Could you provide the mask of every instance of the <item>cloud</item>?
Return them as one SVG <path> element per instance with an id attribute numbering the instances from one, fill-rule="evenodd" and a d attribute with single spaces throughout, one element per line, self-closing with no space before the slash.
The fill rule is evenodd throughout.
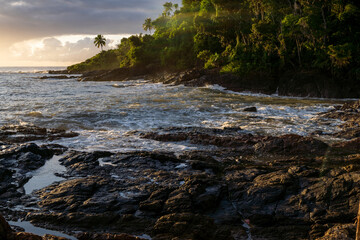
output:
<path id="1" fill-rule="evenodd" d="M 81 62 L 88 58 L 93 56 L 99 52 L 99 49 L 94 46 L 94 37 L 74 36 L 63 36 L 59 37 L 53 37 L 37 40 L 33 40 L 17 43 L 10 47 L 12 60 L 18 60 L 25 61 L 51 63 L 65 64 L 71 62 Z M 119 35 L 115 36 L 110 36 L 107 41 L 107 46 L 103 49 L 108 49 L 115 46 L 122 37 L 128 37 L 124 35 Z M 66 41 L 64 40 L 72 40 L 70 41 Z"/>
<path id="2" fill-rule="evenodd" d="M 133 34 L 138 33 L 142 30 L 141 26 L 145 18 L 150 17 L 155 18 L 161 13 L 165 0 L 134 0 L 130 1 L 118 0 L 41 0 L 0 0 L 1 9 L 0 14 L 2 17 L 0 24 L 0 30 L 6 29 L 12 32 L 17 32 L 17 35 L 27 35 L 31 38 L 55 35 L 84 34 L 110 34 L 129 33 Z M 179 0 L 172 2 L 181 2 Z"/>
<path id="3" fill-rule="evenodd" d="M 91 45 L 88 40 L 83 39 L 80 43 L 70 42 L 67 44 L 56 36 L 83 35 L 91 36 L 99 34 L 107 35 L 132 34 L 143 32 L 142 27 L 145 18 L 150 17 L 154 19 L 160 15 L 162 11 L 164 2 L 169 0 L 89 0 L 0 0 L 0 30 L 1 34 L 0 45 L 0 65 L 5 65 L 9 64 L 8 58 L 14 54 L 18 57 L 43 59 L 50 58 L 56 60 L 59 55 L 61 59 L 70 58 L 67 54 L 65 49 L 72 49 L 74 58 L 70 62 L 75 62 L 85 55 L 90 56 L 97 50 L 86 45 L 85 44 Z M 35 42 L 43 38 L 56 38 L 61 41 L 61 45 L 53 39 L 45 42 L 43 44 L 47 51 L 33 45 L 40 45 Z M 50 46 L 56 48 L 55 55 L 51 57 Z M 172 3 L 180 3 L 182 0 L 173 0 Z M 35 57 L 36 53 L 44 55 Z M 11 62 L 11 64 L 16 64 L 16 62 Z"/>

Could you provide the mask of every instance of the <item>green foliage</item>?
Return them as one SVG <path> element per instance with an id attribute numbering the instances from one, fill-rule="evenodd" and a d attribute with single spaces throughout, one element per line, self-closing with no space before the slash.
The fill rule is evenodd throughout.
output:
<path id="1" fill-rule="evenodd" d="M 70 66 L 66 69 L 70 72 L 78 73 L 81 72 L 97 70 L 108 70 L 117 68 L 119 65 L 117 54 L 116 50 L 109 50 L 107 51 L 103 51 L 91 58 L 81 63 Z"/>
<path id="2" fill-rule="evenodd" d="M 156 30 L 153 35 L 136 35 L 122 40 L 117 49 L 110 51 L 117 56 L 111 66 L 123 67 L 140 66 L 146 67 L 150 65 L 168 69 L 181 69 L 202 66 L 206 68 L 220 68 L 222 72 L 241 74 L 257 71 L 276 73 L 291 69 L 316 69 L 329 72 L 335 76 L 339 76 L 358 79 L 360 75 L 359 65 L 360 59 L 360 11 L 357 0 L 338 0 L 334 1 L 324 0 L 315 1 L 311 0 L 299 0 L 295 1 L 283 0 L 183 0 L 181 9 L 178 5 L 168 2 L 163 3 L 164 10 L 161 15 L 153 21 L 149 17 L 145 21 L 142 28 L 146 31 Z M 109 56 L 94 57 L 101 60 L 90 59 L 79 65 L 79 69 L 92 69 L 101 67 L 100 61 L 107 62 L 115 57 Z"/>
<path id="3" fill-rule="evenodd" d="M 100 34 L 96 36 L 94 40 L 94 42 L 95 46 L 99 48 L 101 47 L 101 51 L 103 51 L 103 48 L 106 44 L 106 40 L 103 35 L 100 35 Z"/>
<path id="4" fill-rule="evenodd" d="M 143 23 L 143 28 L 145 31 L 149 31 L 151 35 L 151 31 L 153 28 L 153 26 L 151 18 L 146 18 L 144 24 Z"/>

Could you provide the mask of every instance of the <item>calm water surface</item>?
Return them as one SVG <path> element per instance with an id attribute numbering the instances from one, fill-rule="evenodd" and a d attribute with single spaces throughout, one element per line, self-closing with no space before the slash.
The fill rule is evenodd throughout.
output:
<path id="1" fill-rule="evenodd" d="M 197 147 L 186 143 L 176 143 L 170 144 L 140 139 L 127 133 L 135 130 L 144 131 L 153 130 L 160 127 L 178 127 L 191 126 L 220 128 L 225 127 L 240 127 L 246 131 L 254 133 L 277 135 L 292 133 L 300 134 L 305 136 L 314 131 L 319 130 L 326 132 L 332 132 L 340 122 L 333 120 L 317 119 L 317 113 L 329 110 L 336 104 L 342 104 L 337 100 L 289 98 L 256 94 L 238 93 L 227 91 L 218 86 L 211 86 L 200 88 L 196 88 L 181 86 L 171 86 L 151 83 L 143 80 L 120 82 L 79 82 L 74 79 L 39 79 L 47 74 L 46 70 L 56 68 L 0 68 L 0 125 L 9 124 L 33 124 L 41 127 L 65 129 L 80 132 L 80 137 L 56 141 L 71 148 L 85 150 L 116 150 L 120 151 L 141 150 L 185 150 Z M 243 112 L 244 107 L 254 106 L 258 108 L 258 113 L 249 113 Z"/>

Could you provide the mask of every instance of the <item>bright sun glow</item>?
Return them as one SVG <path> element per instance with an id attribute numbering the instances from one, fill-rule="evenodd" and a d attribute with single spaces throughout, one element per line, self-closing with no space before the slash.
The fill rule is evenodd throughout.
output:
<path id="1" fill-rule="evenodd" d="M 83 61 L 99 52 L 99 49 L 94 46 L 93 42 L 96 35 L 63 35 L 61 36 L 56 36 L 29 40 L 13 44 L 9 49 L 9 57 L 6 62 L 7 65 L 12 65 L 12 61 L 17 62 L 21 61 L 21 65 L 25 66 L 29 65 L 31 66 L 35 65 L 58 66 L 64 66 Z M 121 34 L 117 35 L 113 34 L 111 35 L 103 35 L 107 40 L 107 44 L 104 49 L 116 48 L 116 45 L 120 43 L 122 38 L 131 36 L 128 34 Z"/>

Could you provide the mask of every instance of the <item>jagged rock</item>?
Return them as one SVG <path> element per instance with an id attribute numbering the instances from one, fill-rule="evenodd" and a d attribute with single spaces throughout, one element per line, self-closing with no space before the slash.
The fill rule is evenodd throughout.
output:
<path id="1" fill-rule="evenodd" d="M 335 226 L 326 231 L 325 235 L 323 237 L 317 238 L 315 239 L 318 240 L 339 240 L 337 239 L 346 240 L 350 240 L 354 239 L 356 230 L 355 228 L 355 224 L 336 224 Z"/>

